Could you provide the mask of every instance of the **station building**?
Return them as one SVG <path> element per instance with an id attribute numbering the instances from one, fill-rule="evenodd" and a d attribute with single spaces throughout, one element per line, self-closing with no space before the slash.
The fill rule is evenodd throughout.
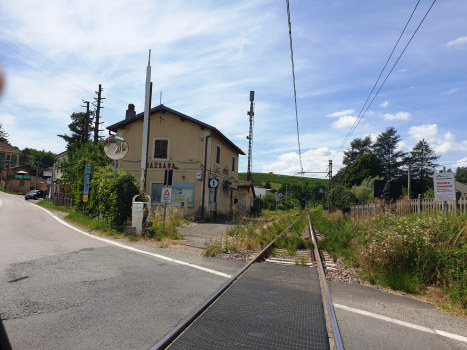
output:
<path id="1" fill-rule="evenodd" d="M 148 146 L 147 171 L 145 186 L 145 193 L 150 195 L 154 205 L 161 202 L 161 193 L 164 182 L 165 169 L 173 169 L 172 200 L 172 206 L 187 208 L 189 214 L 201 219 L 205 219 L 216 214 L 226 214 L 233 210 L 238 210 L 238 171 L 239 155 L 246 155 L 242 150 L 217 129 L 212 126 L 167 107 L 162 104 L 150 110 Z M 124 120 L 110 126 L 106 128 L 124 138 L 129 143 L 129 152 L 125 158 L 117 162 L 117 167 L 122 170 L 128 171 L 140 180 L 141 176 L 141 165 L 144 113 L 136 114 L 134 105 L 130 103 Z M 218 181 L 218 188 L 212 188 L 210 184 L 213 179 Z"/>

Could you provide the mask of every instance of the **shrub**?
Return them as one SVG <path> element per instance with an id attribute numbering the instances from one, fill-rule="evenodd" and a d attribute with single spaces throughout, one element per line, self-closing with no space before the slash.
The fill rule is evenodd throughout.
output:
<path id="1" fill-rule="evenodd" d="M 346 213 L 350 212 L 351 205 L 357 203 L 358 200 L 354 193 L 342 186 L 338 186 L 332 190 L 330 194 L 331 205 L 336 208 Z"/>

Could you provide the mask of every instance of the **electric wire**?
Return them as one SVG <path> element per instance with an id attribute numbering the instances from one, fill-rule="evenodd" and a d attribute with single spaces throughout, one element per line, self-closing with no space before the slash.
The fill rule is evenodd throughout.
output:
<path id="1" fill-rule="evenodd" d="M 23 46 L 45 59 L 52 63 L 58 67 L 66 71 L 77 78 L 86 83 L 89 85 L 94 87 L 95 85 L 85 80 L 73 73 L 69 70 L 60 65 L 48 58 L 36 51 L 32 49 L 28 46 L 24 44 L 16 39 L 10 36 L 4 32 L 0 30 L 0 34 L 1 33 L 7 37 Z M 125 104 L 125 102 L 124 102 L 112 95 L 108 93 L 107 94 L 107 95 Z"/>
<path id="2" fill-rule="evenodd" d="M 360 116 L 361 110 L 359 115 L 350 129 L 347 135 L 341 145 L 336 151 L 331 158 L 332 160 L 343 147 L 352 134 L 358 126 L 360 122 L 366 114 L 368 110 L 372 104 L 392 72 L 409 45 L 430 11 L 434 4 L 435 4 L 436 0 L 434 0 L 416 29 L 400 55 L 383 82 L 379 88 L 377 92 L 371 101 L 368 105 L 364 113 Z M 413 14 L 418 5 L 418 2 L 404 29 L 404 32 Z M 387 62 L 380 75 L 380 77 L 386 66 Z M 365 107 L 366 101 L 362 108 L 362 111 Z M 400 37 L 396 45 L 396 46 L 400 39 Z M 394 49 L 397 47 L 394 47 L 393 51 L 394 53 Z M 374 89 L 373 86 L 372 93 Z M 369 98 L 371 96 L 370 92 Z M 380 78 L 379 76 L 378 82 Z"/>
<path id="3" fill-rule="evenodd" d="M 297 131 L 298 147 L 300 166 L 301 172 L 303 172 L 303 169 L 301 155 L 300 143 L 299 134 L 298 113 L 297 106 L 296 90 L 295 77 L 294 69 L 293 48 L 292 41 L 291 26 L 290 13 L 289 0 L 286 0 L 287 10 L 288 21 L 289 33 L 290 44 L 291 56 L 292 69 L 293 79 L 294 93 L 295 109 L 296 119 Z"/>
<path id="4" fill-rule="evenodd" d="M 8 45 L 1 41 L 0 40 L 0 44 L 1 44 L 20 55 L 34 63 L 50 72 L 63 79 L 74 85 L 79 88 L 89 93 L 94 94 L 94 92 L 90 91 L 83 87 L 77 84 L 61 75 L 46 67 L 34 60 L 14 49 Z M 116 108 L 124 111 L 122 108 L 118 107 L 111 103 L 107 101 L 107 103 L 115 107 Z"/>
<path id="5" fill-rule="evenodd" d="M 351 133 L 351 131 L 360 116 L 372 94 L 389 62 L 405 31 L 412 18 L 414 13 L 418 6 L 420 2 L 420 0 L 418 0 L 418 1 L 404 28 L 395 45 L 393 48 L 391 53 L 384 66 L 379 75 L 377 80 L 374 85 L 367 98 L 358 115 L 346 136 L 341 144 L 338 149 L 333 155 L 331 158 L 332 160 L 342 148 L 347 140 Z"/>

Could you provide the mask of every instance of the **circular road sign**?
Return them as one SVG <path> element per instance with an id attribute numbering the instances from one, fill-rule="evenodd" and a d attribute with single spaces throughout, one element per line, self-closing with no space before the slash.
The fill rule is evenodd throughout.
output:
<path id="1" fill-rule="evenodd" d="M 212 188 L 218 188 L 219 182 L 219 180 L 217 179 L 210 179 L 209 182 L 209 187 Z"/>
<path id="2" fill-rule="evenodd" d="M 56 182 L 57 185 L 60 185 L 61 184 L 61 180 L 59 179 L 57 179 Z"/>
<path id="3" fill-rule="evenodd" d="M 283 193 L 278 193 L 279 198 L 282 198 L 283 197 Z"/>

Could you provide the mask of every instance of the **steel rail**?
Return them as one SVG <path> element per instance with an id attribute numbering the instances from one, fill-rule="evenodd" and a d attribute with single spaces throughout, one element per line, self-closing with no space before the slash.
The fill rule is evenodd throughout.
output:
<path id="1" fill-rule="evenodd" d="M 313 241 L 315 252 L 315 256 L 319 267 L 319 271 L 323 285 L 324 290 L 329 314 L 336 347 L 337 350 L 344 350 L 344 348 L 337 321 L 332 303 L 331 298 L 328 287 L 324 270 L 318 250 L 317 243 L 311 223 L 310 219 L 308 214 L 309 227 L 311 236 Z"/>
<path id="2" fill-rule="evenodd" d="M 249 262 L 236 274 L 232 277 L 217 291 L 201 305 L 187 316 L 174 328 L 152 347 L 150 350 L 160 350 L 164 349 L 168 346 L 183 332 L 210 306 L 245 272 L 252 264 L 262 259 L 274 243 L 276 239 L 275 239 L 267 245 L 256 257 Z M 282 232 L 277 236 L 279 237 L 290 229 L 303 215 L 302 214 Z"/>

